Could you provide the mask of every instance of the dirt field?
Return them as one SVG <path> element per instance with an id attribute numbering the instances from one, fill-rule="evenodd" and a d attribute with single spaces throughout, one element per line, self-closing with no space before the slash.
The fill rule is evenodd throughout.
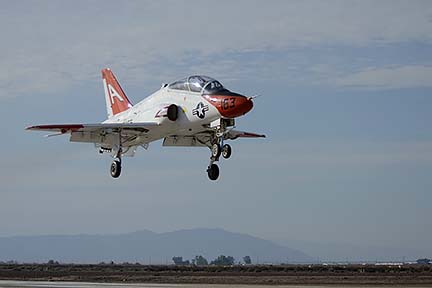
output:
<path id="1" fill-rule="evenodd" d="M 223 267 L 211 266 L 198 266 L 144 265 L 64 265 L 32 264 L 0 264 L 0 279 L 5 280 L 77 281 L 94 282 L 119 282 L 142 283 L 189 283 L 212 284 L 247 284 L 286 285 L 290 284 L 307 285 L 317 284 L 356 285 L 413 285 L 432 286 L 432 265 L 407 265 L 399 266 L 351 265 L 329 266 L 320 265 L 244 266 Z"/>

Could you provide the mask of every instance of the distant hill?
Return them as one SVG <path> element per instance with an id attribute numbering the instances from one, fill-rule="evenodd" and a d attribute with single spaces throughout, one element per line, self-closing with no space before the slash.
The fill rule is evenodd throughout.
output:
<path id="1" fill-rule="evenodd" d="M 181 256 L 185 259 L 191 259 L 198 255 L 202 255 L 210 261 L 222 254 L 233 256 L 237 262 L 242 260 L 243 256 L 249 255 L 254 263 L 272 262 L 277 263 L 289 261 L 294 262 L 311 262 L 312 258 L 303 252 L 279 245 L 272 242 L 245 234 L 234 233 L 219 229 L 190 229 L 164 233 L 157 233 L 147 230 L 124 234 L 106 235 L 59 235 L 6 237 L 0 238 L 0 261 L 15 260 L 21 262 L 46 262 L 51 259 L 57 261 L 67 263 L 93 263 L 113 261 L 117 263 L 121 262 L 162 264 L 171 263 L 172 256 Z"/>
<path id="2" fill-rule="evenodd" d="M 376 261 L 381 262 L 391 262 L 414 261 L 420 258 L 429 257 L 432 251 L 419 248 L 414 246 L 400 247 L 384 246 L 362 244 L 364 245 L 358 245 L 341 242 L 328 242 L 322 241 L 318 242 L 308 241 L 279 240 L 276 242 L 284 246 L 295 247 L 311 255 L 324 262 L 343 262 L 347 261 L 360 262 L 372 262 Z"/>

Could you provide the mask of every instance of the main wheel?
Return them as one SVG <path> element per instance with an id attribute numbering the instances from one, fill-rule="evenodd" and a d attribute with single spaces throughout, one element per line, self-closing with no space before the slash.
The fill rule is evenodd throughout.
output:
<path id="1" fill-rule="evenodd" d="M 230 158 L 231 154 L 232 154 L 232 150 L 230 145 L 226 144 L 222 146 L 222 152 L 221 152 L 223 157 L 226 159 Z"/>
<path id="2" fill-rule="evenodd" d="M 112 177 L 114 178 L 118 178 L 120 176 L 121 172 L 121 162 L 117 160 L 114 160 L 111 165 L 110 172 Z"/>
<path id="3" fill-rule="evenodd" d="M 216 143 L 212 145 L 211 149 L 212 157 L 215 157 L 213 158 L 218 159 L 220 157 L 221 153 L 221 148 L 219 144 Z"/>
<path id="4" fill-rule="evenodd" d="M 168 108 L 167 112 L 167 116 L 169 120 L 174 121 L 176 121 L 178 117 L 178 106 L 174 104 L 171 104 Z"/>
<path id="5" fill-rule="evenodd" d="M 217 180 L 219 176 L 219 168 L 216 164 L 212 164 L 208 167 L 207 171 L 209 179 L 215 181 L 213 180 Z"/>

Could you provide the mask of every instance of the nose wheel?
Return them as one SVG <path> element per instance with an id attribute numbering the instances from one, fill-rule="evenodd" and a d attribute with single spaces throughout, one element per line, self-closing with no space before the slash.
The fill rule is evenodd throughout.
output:
<path id="1" fill-rule="evenodd" d="M 208 176 L 210 180 L 217 180 L 219 176 L 219 167 L 215 164 L 211 164 L 207 169 Z"/>

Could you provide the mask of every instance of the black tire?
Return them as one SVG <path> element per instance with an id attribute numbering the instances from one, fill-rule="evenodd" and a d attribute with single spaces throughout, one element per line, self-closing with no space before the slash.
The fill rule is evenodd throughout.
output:
<path id="1" fill-rule="evenodd" d="M 207 171 L 209 179 L 215 181 L 213 180 L 217 180 L 219 176 L 219 168 L 216 164 L 212 164 L 208 167 Z"/>
<path id="2" fill-rule="evenodd" d="M 120 176 L 121 172 L 121 162 L 117 160 L 116 160 L 112 162 L 110 169 L 111 176 L 114 178 L 118 178 Z"/>
<path id="3" fill-rule="evenodd" d="M 171 104 L 168 108 L 167 112 L 167 116 L 169 120 L 174 121 L 176 121 L 178 117 L 178 106 L 174 104 Z"/>
<path id="4" fill-rule="evenodd" d="M 222 148 L 222 153 L 221 151 L 223 158 L 227 159 L 230 158 L 231 154 L 232 154 L 232 150 L 230 145 L 228 144 L 224 144 Z"/>
<path id="5" fill-rule="evenodd" d="M 221 153 L 221 148 L 219 144 L 216 143 L 212 145 L 211 150 L 212 157 L 215 157 L 213 158 L 218 159 L 220 157 Z"/>

